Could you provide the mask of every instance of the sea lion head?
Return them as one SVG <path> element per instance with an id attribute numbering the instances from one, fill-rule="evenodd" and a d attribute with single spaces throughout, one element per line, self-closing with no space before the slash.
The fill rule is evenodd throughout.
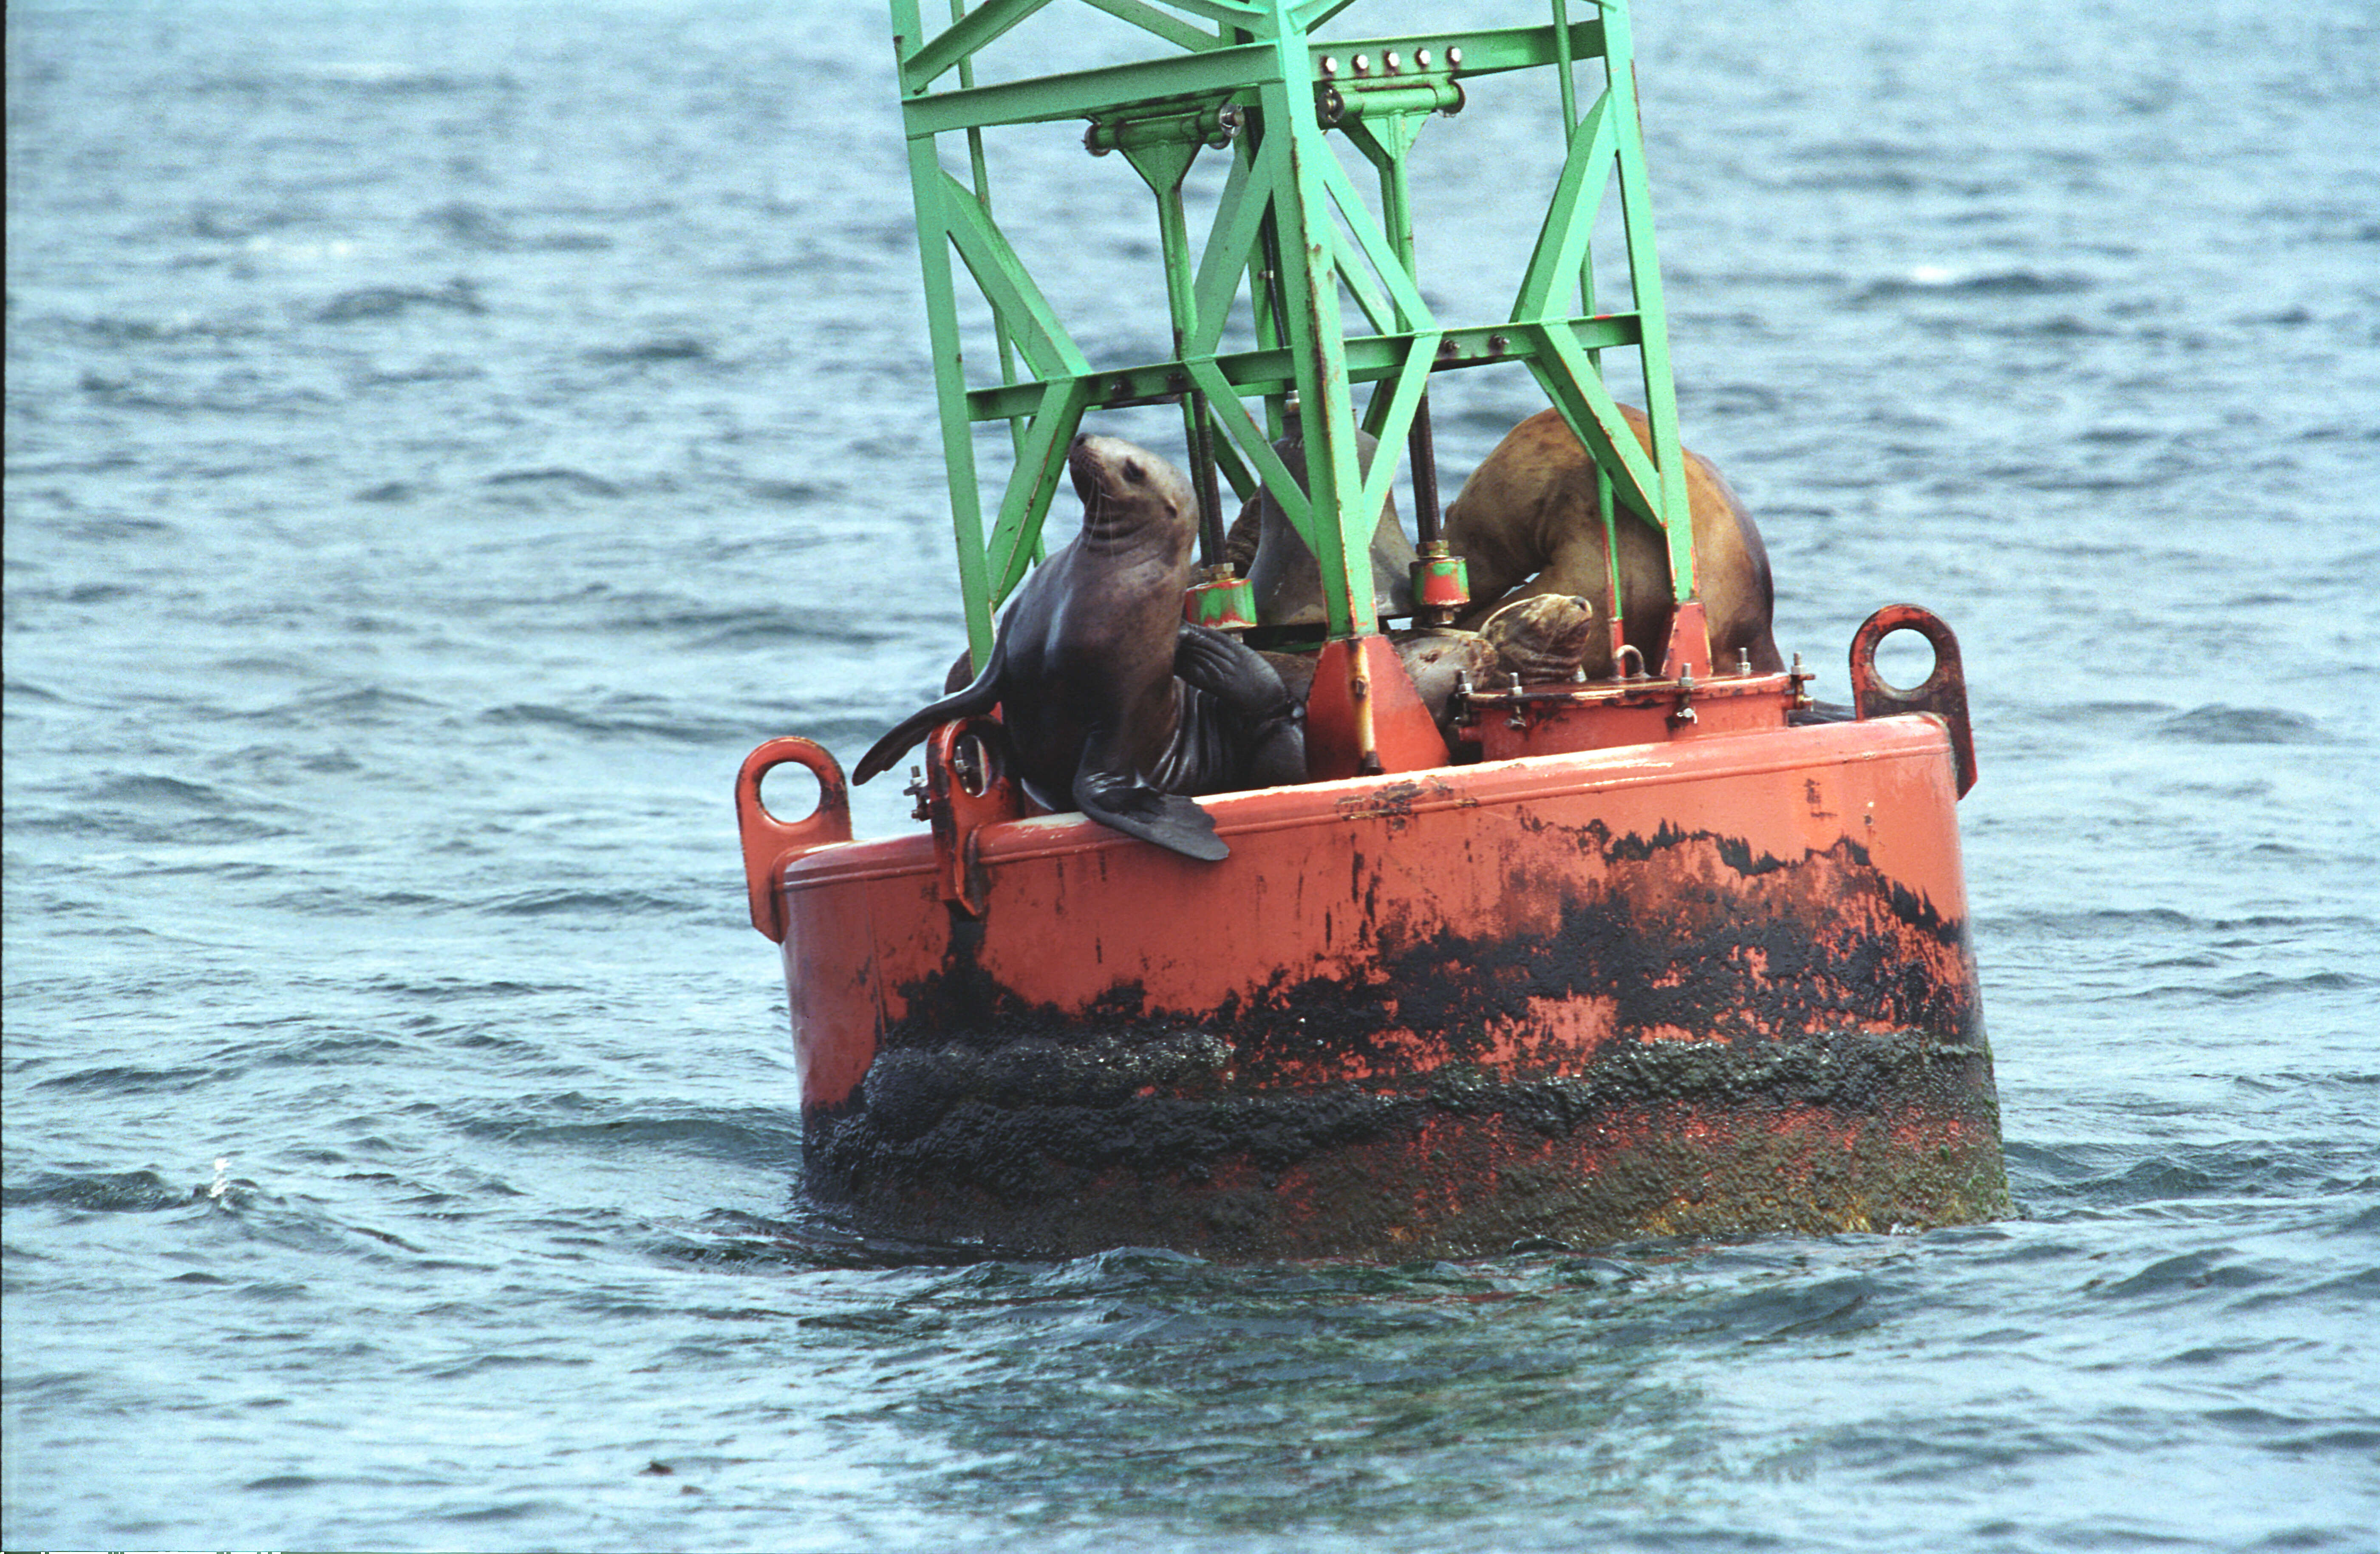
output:
<path id="1" fill-rule="evenodd" d="M 1242 565 L 1252 587 L 1259 620 L 1264 625 L 1319 625 L 1329 620 L 1319 566 L 1310 547 L 1266 491 L 1259 490 L 1247 503 L 1231 532 L 1234 565 Z M 1410 568 L 1417 554 L 1402 528 L 1392 493 L 1384 499 L 1370 545 L 1377 613 L 1385 615 L 1407 615 L 1415 608 Z M 1303 433 L 1293 419 L 1290 434 L 1276 442 L 1273 448 L 1301 489 L 1309 489 Z M 1358 428 L 1354 437 L 1360 470 L 1368 478 L 1378 445 L 1377 439 Z"/>
<path id="2" fill-rule="evenodd" d="M 1115 438 L 1083 432 L 1074 440 L 1067 458 L 1073 481 L 1085 508 L 1083 533 L 1097 541 L 1135 537 L 1148 531 L 1177 533 L 1184 540 L 1196 532 L 1198 504 L 1186 477 L 1169 461 L 1140 447 Z"/>
<path id="3" fill-rule="evenodd" d="M 1591 644 L 1595 613 L 1592 603 L 1583 597 L 1546 594 L 1526 596 L 1500 606 L 1480 625 L 1480 635 L 1493 647 L 1505 671 L 1518 674 L 1524 684 L 1558 683 L 1577 680 Z"/>

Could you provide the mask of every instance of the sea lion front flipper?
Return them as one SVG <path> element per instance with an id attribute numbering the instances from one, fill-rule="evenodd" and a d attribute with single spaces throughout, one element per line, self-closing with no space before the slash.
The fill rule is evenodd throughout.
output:
<path id="1" fill-rule="evenodd" d="M 1216 629 L 1184 622 L 1177 637 L 1173 674 L 1186 685 L 1210 696 L 1218 710 L 1228 715 L 1227 747 L 1232 753 L 1232 771 L 1209 772 L 1194 793 L 1301 783 L 1307 780 L 1302 704 L 1291 695 L 1272 662 L 1240 640 Z"/>
<path id="2" fill-rule="evenodd" d="M 1096 735 L 1087 747 L 1073 784 L 1073 800 L 1086 816 L 1116 830 L 1196 860 L 1216 862 L 1229 856 L 1229 848 L 1216 834 L 1211 818 L 1193 799 L 1155 789 L 1129 769 L 1102 765 L 1097 758 L 1100 743 Z"/>
<path id="3" fill-rule="evenodd" d="M 1223 631 L 1184 621 L 1177 635 L 1172 673 L 1184 682 L 1216 696 L 1237 710 L 1263 716 L 1291 702 L 1278 673 L 1263 656 Z"/>
<path id="4" fill-rule="evenodd" d="M 989 712 L 1000 700 L 998 685 L 1004 663 L 1004 639 L 996 643 L 983 673 L 967 687 L 945 697 L 910 715 L 871 746 L 851 774 L 854 783 L 862 783 L 884 771 L 936 726 L 956 719 Z"/>

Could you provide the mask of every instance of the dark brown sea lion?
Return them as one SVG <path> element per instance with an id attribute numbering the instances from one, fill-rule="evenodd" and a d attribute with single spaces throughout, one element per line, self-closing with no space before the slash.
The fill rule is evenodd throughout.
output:
<path id="1" fill-rule="evenodd" d="M 1604 622 L 1613 615 L 1605 537 L 1597 510 L 1594 463 L 1560 414 L 1549 409 L 1519 423 L 1475 472 L 1447 513 L 1445 536 L 1451 551 L 1464 559 L 1475 604 L 1462 623 L 1475 627 L 1508 599 L 1538 594 L 1575 595 L 1587 600 Z M 1714 466 L 1690 450 L 1684 454 L 1697 589 L 1706 613 L 1715 668 L 1727 673 L 1746 654 L 1755 672 L 1774 673 L 1784 667 L 1772 636 L 1773 586 L 1768 559 L 1756 527 Z M 1623 504 L 1618 528 L 1625 639 L 1657 671 L 1663 661 L 1673 607 L 1664 537 L 1649 521 Z M 1612 657 L 1608 630 L 1592 632 L 1581 667 L 1592 679 L 1610 676 Z M 1633 407 L 1621 407 L 1627 420 L 1649 450 L 1645 417 Z"/>
<path id="2" fill-rule="evenodd" d="M 1324 625 L 1328 620 L 1318 565 L 1310 547 L 1267 494 L 1261 492 L 1245 506 L 1228 536 L 1226 556 L 1250 581 L 1259 623 L 1266 625 Z M 1417 552 L 1402 529 L 1392 497 L 1384 502 L 1370 547 L 1377 613 L 1385 615 L 1407 615 L 1414 607 L 1410 567 Z M 1303 490 L 1307 484 L 1303 434 L 1294 431 L 1273 446 Z M 1378 443 L 1361 431 L 1356 433 L 1359 467 L 1368 474 Z"/>
<path id="3" fill-rule="evenodd" d="M 1031 573 L 1004 614 L 989 663 L 972 684 L 911 715 L 871 747 L 853 772 L 857 783 L 880 773 L 936 724 L 1000 708 L 1016 771 L 1039 801 L 1056 809 L 1071 806 L 1109 826 L 1194 858 L 1215 860 L 1229 854 L 1205 811 L 1185 795 L 1304 781 L 1305 771 L 1298 710 L 1264 660 L 1229 636 L 1182 621 L 1182 599 L 1191 565 L 1198 506 L 1185 476 L 1162 458 L 1119 440 L 1085 434 L 1069 450 L 1070 471 L 1086 510 L 1082 532 Z"/>

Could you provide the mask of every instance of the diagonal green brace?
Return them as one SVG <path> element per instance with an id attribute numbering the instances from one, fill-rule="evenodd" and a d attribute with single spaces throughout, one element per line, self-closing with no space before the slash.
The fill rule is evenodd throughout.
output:
<path id="1" fill-rule="evenodd" d="M 1047 385 L 1040 408 L 1029 420 L 989 545 L 989 572 L 992 607 L 996 610 L 1022 581 L 1066 467 L 1066 455 L 1089 399 L 1087 381 L 1069 378 Z"/>
<path id="2" fill-rule="evenodd" d="M 954 247 L 1038 379 L 1087 374 L 1091 368 L 1003 236 L 970 191 L 944 171 L 939 179 L 940 212 Z"/>
<path id="3" fill-rule="evenodd" d="M 1517 324 L 1545 322 L 1556 290 L 1580 273 L 1607 181 L 1610 178 L 1618 150 L 1609 91 L 1597 99 L 1577 127 L 1536 244 L 1510 316 Z"/>

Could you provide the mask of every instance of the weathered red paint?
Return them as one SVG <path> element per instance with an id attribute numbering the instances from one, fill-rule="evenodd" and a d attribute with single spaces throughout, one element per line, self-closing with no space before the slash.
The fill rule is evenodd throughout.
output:
<path id="1" fill-rule="evenodd" d="M 1067 815 L 966 824 L 957 889 L 929 834 L 784 852 L 759 867 L 780 877 L 810 1189 L 876 1231 L 1053 1254 L 1152 1242 L 1227 1257 L 1475 1253 L 1535 1234 L 1592 1242 L 1647 1234 L 1930 1224 L 2003 1212 L 2007 1196 L 1960 868 L 1949 740 L 1930 717 L 1784 728 L 1790 687 L 1743 686 L 1744 725 L 1664 722 L 1664 739 L 1204 799 L 1233 856 L 1215 866 L 1183 859 Z"/>

